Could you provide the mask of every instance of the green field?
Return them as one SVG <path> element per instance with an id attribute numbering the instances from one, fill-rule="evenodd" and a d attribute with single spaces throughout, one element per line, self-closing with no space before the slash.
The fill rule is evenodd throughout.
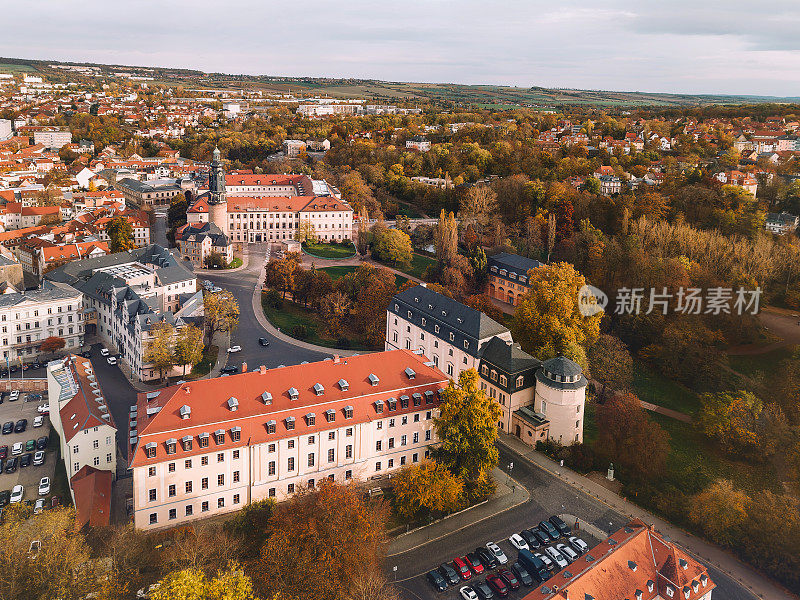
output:
<path id="1" fill-rule="evenodd" d="M 356 271 L 358 267 L 352 266 L 334 266 L 330 267 L 326 267 L 319 269 L 328 273 L 334 281 L 339 279 L 349 273 Z M 408 281 L 408 278 L 395 274 L 396 284 L 398 288 Z"/>
<path id="2" fill-rule="evenodd" d="M 344 259 L 349 258 L 355 255 L 355 249 L 352 243 L 348 246 L 344 246 L 336 244 L 318 243 L 307 243 L 302 246 L 305 253 L 318 258 L 329 259 Z"/>
<path id="3" fill-rule="evenodd" d="M 0 63 L 0 72 L 10 73 L 30 73 L 36 75 L 38 73 L 37 69 L 31 66 L 22 64 L 18 64 Z"/>
<path id="4" fill-rule="evenodd" d="M 387 264 L 389 266 L 412 276 L 421 279 L 424 271 L 430 265 L 435 265 L 436 261 L 426 256 L 414 253 L 412 256 L 412 261 L 410 267 L 407 268 L 399 266 Z"/>
<path id="5" fill-rule="evenodd" d="M 640 400 L 692 415 L 696 413 L 699 408 L 699 399 L 696 393 L 674 381 L 669 379 L 658 373 L 644 362 L 634 359 L 633 372 L 633 385 L 634 391 Z"/>
<path id="6" fill-rule="evenodd" d="M 797 347 L 793 346 L 785 346 L 762 354 L 748 355 L 738 355 L 729 356 L 729 360 L 731 368 L 745 376 L 750 377 L 762 376 L 769 380 L 777 376 L 782 361 L 791 357 Z"/>

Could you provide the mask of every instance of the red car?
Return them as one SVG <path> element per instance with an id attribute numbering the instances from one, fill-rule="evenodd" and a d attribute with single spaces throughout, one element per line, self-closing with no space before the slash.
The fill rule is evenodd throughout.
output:
<path id="1" fill-rule="evenodd" d="M 478 575 L 484 572 L 484 567 L 478 556 L 473 553 L 469 553 L 461 559 L 470 567 L 474 574 Z"/>
<path id="2" fill-rule="evenodd" d="M 0 459 L 6 459 L 8 455 L 8 446 L 6 445 L 2 445 L 4 446 L 0 446 Z"/>
<path id="3" fill-rule="evenodd" d="M 501 597 L 506 597 L 509 593 L 509 588 L 503 580 L 502 578 L 497 575 L 492 574 L 487 577 L 486 581 L 492 590 Z"/>
<path id="4" fill-rule="evenodd" d="M 462 580 L 467 580 L 471 578 L 471 572 L 467 565 L 465 561 L 466 557 L 462 558 L 458 558 L 454 559 L 453 564 L 454 569 L 458 572 Z"/>
<path id="5" fill-rule="evenodd" d="M 497 573 L 508 586 L 513 590 L 520 589 L 520 583 L 516 576 L 512 572 L 505 568 L 500 568 Z"/>

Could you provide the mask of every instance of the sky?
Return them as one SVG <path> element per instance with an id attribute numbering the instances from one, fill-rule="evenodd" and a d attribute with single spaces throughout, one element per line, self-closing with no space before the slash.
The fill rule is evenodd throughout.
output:
<path id="1" fill-rule="evenodd" d="M 465 0 L 298 0 L 278 3 L 273 0 L 32 0 L 7 3 L 2 12 L 5 27 L 0 26 L 0 56 L 144 66 L 178 67 L 235 74 L 324 77 L 349 77 L 399 81 L 461 83 L 658 92 L 800 96 L 800 2 L 793 0 Z"/>

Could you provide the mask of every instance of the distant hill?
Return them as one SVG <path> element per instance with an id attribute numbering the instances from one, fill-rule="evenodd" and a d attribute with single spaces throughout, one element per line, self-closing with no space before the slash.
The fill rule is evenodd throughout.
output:
<path id="1" fill-rule="evenodd" d="M 141 76 L 153 77 L 154 82 L 200 89 L 257 89 L 269 93 L 328 96 L 336 98 L 348 97 L 391 102 L 420 102 L 424 101 L 445 102 L 489 108 L 511 108 L 523 106 L 545 110 L 571 106 L 627 108 L 658 107 L 687 107 L 723 104 L 788 103 L 800 103 L 800 97 L 785 97 L 738 95 L 701 95 L 544 88 L 536 86 L 528 88 L 507 86 L 401 82 L 360 79 L 260 76 L 208 73 L 187 69 L 34 60 L 0 57 L 0 72 L 14 72 L 35 71 L 57 80 L 81 80 L 82 76 L 49 67 L 54 64 L 92 66 L 99 67 L 104 76 L 114 77 L 114 73 L 123 72 Z"/>

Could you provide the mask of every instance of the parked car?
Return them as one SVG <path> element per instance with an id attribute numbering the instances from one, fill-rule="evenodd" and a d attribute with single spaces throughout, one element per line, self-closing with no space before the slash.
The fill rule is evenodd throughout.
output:
<path id="1" fill-rule="evenodd" d="M 512 534 L 508 539 L 509 543 L 517 550 L 524 549 L 529 549 L 528 545 L 524 538 L 519 534 Z"/>
<path id="2" fill-rule="evenodd" d="M 451 565 L 447 563 L 443 563 L 439 568 L 440 573 L 450 585 L 456 585 L 459 583 L 460 579 L 459 575 L 456 571 Z"/>
<path id="3" fill-rule="evenodd" d="M 43 425 L 44 417 L 41 415 L 39 415 L 34 418 L 33 423 L 33 427 L 36 428 L 40 427 Z"/>
<path id="4" fill-rule="evenodd" d="M 502 568 L 498 570 L 497 574 L 504 582 L 510 589 L 515 590 L 520 588 L 520 582 L 516 576 L 508 569 Z"/>
<path id="5" fill-rule="evenodd" d="M 2 427 L 2 434 L 9 434 L 13 432 L 14 428 L 14 422 L 10 421 L 5 423 L 4 423 Z"/>
<path id="6" fill-rule="evenodd" d="M 477 595 L 473 588 L 469 586 L 464 586 L 459 589 L 459 593 L 461 596 L 462 600 L 479 600 Z"/>
<path id="7" fill-rule="evenodd" d="M 30 465 L 32 461 L 32 453 L 26 453 L 20 457 L 19 465 L 21 469 L 22 468 L 30 466 Z"/>
<path id="8" fill-rule="evenodd" d="M 39 466 L 45 463 L 45 452 L 43 451 L 38 451 L 34 453 L 33 460 L 33 465 L 35 466 Z"/>
<path id="9" fill-rule="evenodd" d="M 562 536 L 568 536 L 571 532 L 570 527 L 559 517 L 554 515 L 550 517 L 549 521 L 558 531 Z"/>
<path id="10" fill-rule="evenodd" d="M 12 473 L 16 472 L 18 463 L 18 457 L 11 457 L 5 462 L 4 471 L 6 473 Z"/>
<path id="11" fill-rule="evenodd" d="M 504 582 L 502 578 L 497 575 L 490 575 L 486 578 L 486 582 L 494 593 L 501 597 L 506 597 L 509 593 L 509 589 L 508 585 Z"/>
<path id="12" fill-rule="evenodd" d="M 229 353 L 236 353 L 241 351 L 241 346 L 237 345 L 231 347 L 229 347 L 227 351 Z"/>
<path id="13" fill-rule="evenodd" d="M 234 374 L 238 372 L 238 367 L 229 365 L 222 368 L 221 371 L 222 374 Z"/>
<path id="14" fill-rule="evenodd" d="M 25 451 L 27 452 L 31 452 L 36 450 L 37 448 L 37 444 L 36 440 L 31 439 L 26 442 L 25 447 Z"/>
<path id="15" fill-rule="evenodd" d="M 589 549 L 588 545 L 585 541 L 578 537 L 573 536 L 568 538 L 569 545 L 579 554 L 583 555 L 582 554 L 586 553 Z"/>
<path id="16" fill-rule="evenodd" d="M 21 419 L 16 422 L 16 423 L 14 427 L 14 432 L 16 433 L 20 433 L 26 431 L 28 422 L 27 419 Z"/>
<path id="17" fill-rule="evenodd" d="M 474 554 L 480 560 L 487 570 L 495 569 L 498 565 L 497 560 L 493 554 L 487 549 L 483 547 L 479 547 L 475 550 Z"/>
<path id="18" fill-rule="evenodd" d="M 19 390 L 14 390 L 10 392 L 9 401 L 12 402 L 19 400 Z"/>
<path id="19" fill-rule="evenodd" d="M 270 345 L 269 339 L 261 337 L 260 339 L 259 337 L 259 344 L 262 346 L 266 347 Z"/>
<path id="20" fill-rule="evenodd" d="M 557 529 L 548 521 L 541 521 L 539 524 L 539 529 L 544 533 L 549 536 L 550 540 L 555 541 L 559 539 L 560 535 Z"/>
<path id="21" fill-rule="evenodd" d="M 42 513 L 44 509 L 45 501 L 43 498 L 38 498 L 35 502 L 33 512 L 34 514 L 38 514 Z"/>
<path id="22" fill-rule="evenodd" d="M 467 565 L 466 557 L 462 558 L 461 557 L 453 559 L 453 568 L 457 571 L 460 576 L 462 580 L 466 580 L 470 579 L 472 574 L 471 571 Z"/>
<path id="23" fill-rule="evenodd" d="M 476 582 L 473 586 L 480 600 L 494 600 L 495 595 L 491 587 L 484 581 L 482 582 Z"/>
<path id="24" fill-rule="evenodd" d="M 106 348 L 102 348 L 100 351 L 101 356 L 106 357 L 107 357 L 110 355 L 110 351 Z"/>
<path id="25" fill-rule="evenodd" d="M 437 570 L 432 570 L 426 574 L 426 577 L 431 584 L 437 592 L 445 591 L 448 587 L 448 583 Z"/>
<path id="26" fill-rule="evenodd" d="M 23 452 L 24 446 L 22 442 L 17 442 L 12 445 L 11 451 L 11 455 L 13 456 L 17 456 L 22 454 Z"/>
<path id="27" fill-rule="evenodd" d="M 533 585 L 534 581 L 530 574 L 525 567 L 524 567 L 518 562 L 514 562 L 511 567 L 511 570 L 522 584 L 527 587 Z"/>
<path id="28" fill-rule="evenodd" d="M 110 357 L 108 357 L 107 360 L 108 364 L 113 366 L 117 364 L 117 358 L 112 356 Z"/>
<path id="29" fill-rule="evenodd" d="M 10 491 L 8 490 L 2 490 L 4 491 L 0 491 L 0 507 L 4 507 L 9 504 L 10 496 Z"/>
<path id="30" fill-rule="evenodd" d="M 10 503 L 18 503 L 22 501 L 24 494 L 24 488 L 22 484 L 18 484 L 13 487 L 10 496 Z"/>
<path id="31" fill-rule="evenodd" d="M 91 351 L 83 351 L 85 352 L 81 352 L 80 355 L 81 356 L 85 358 L 91 358 Z"/>
<path id="32" fill-rule="evenodd" d="M 539 542 L 540 546 L 544 546 L 548 544 L 551 540 L 549 535 L 540 529 L 536 528 L 531 530 Z"/>
<path id="33" fill-rule="evenodd" d="M 37 439 L 35 443 L 36 445 L 36 450 L 44 450 L 47 446 L 49 442 L 49 440 L 48 436 L 42 436 Z"/>
<path id="34" fill-rule="evenodd" d="M 484 572 L 484 565 L 479 557 L 476 553 L 469 553 L 462 558 L 476 576 Z"/>
<path id="35" fill-rule="evenodd" d="M 556 548 L 570 564 L 579 558 L 579 554 L 576 552 L 569 546 L 565 544 L 561 543 L 556 545 Z"/>
<path id="36" fill-rule="evenodd" d="M 37 407 L 37 412 L 41 415 L 49 415 L 49 404 L 42 404 L 38 406 Z"/>
<path id="37" fill-rule="evenodd" d="M 497 560 L 500 565 L 508 563 L 508 558 L 499 546 L 495 543 L 490 541 L 486 543 L 486 547 L 493 553 Z"/>
<path id="38" fill-rule="evenodd" d="M 551 559 L 544 552 L 542 553 L 535 553 L 534 556 L 539 558 L 543 562 L 547 569 L 552 570 L 555 565 Z"/>
<path id="39" fill-rule="evenodd" d="M 534 554 L 526 550 L 521 550 L 518 556 L 519 562 L 538 583 L 542 583 L 550 578 L 550 574 L 546 564 L 539 554 Z"/>
<path id="40" fill-rule="evenodd" d="M 45 496 L 50 493 L 51 485 L 49 477 L 42 477 L 39 483 L 38 492 L 40 496 Z"/>
<path id="41" fill-rule="evenodd" d="M 35 362 L 31 364 L 31 368 L 34 369 L 38 369 L 42 368 L 42 365 L 40 364 L 41 363 Z"/>
<path id="42" fill-rule="evenodd" d="M 537 549 L 541 546 L 541 542 L 535 534 L 533 530 L 524 529 L 520 532 L 520 536 L 524 539 L 527 544 L 529 549 L 532 550 Z"/>
<path id="43" fill-rule="evenodd" d="M 562 569 L 568 566 L 569 563 L 566 559 L 556 548 L 552 547 L 546 547 L 545 550 L 546 555 L 550 557 L 555 564 L 558 569 Z"/>
<path id="44" fill-rule="evenodd" d="M 27 397 L 27 401 L 30 402 L 37 402 L 42 400 L 42 395 L 38 393 L 29 393 Z"/>
<path id="45" fill-rule="evenodd" d="M 7 445 L 2 445 L 4 446 L 0 446 L 0 459 L 4 459 L 7 458 L 9 449 Z"/>

